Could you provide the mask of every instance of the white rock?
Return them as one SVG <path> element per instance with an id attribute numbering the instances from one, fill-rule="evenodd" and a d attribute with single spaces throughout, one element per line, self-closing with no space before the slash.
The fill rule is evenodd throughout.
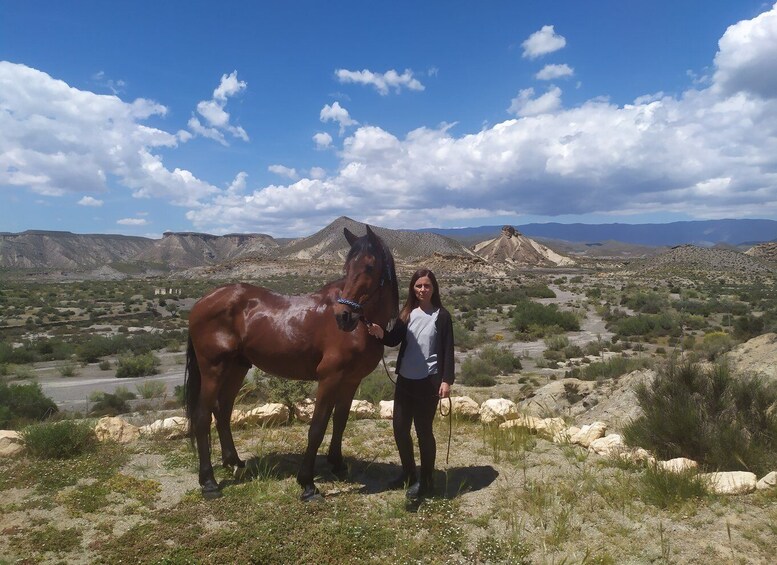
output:
<path id="1" fill-rule="evenodd" d="M 306 399 L 300 402 L 299 402 L 294 405 L 294 417 L 299 421 L 305 423 L 309 423 L 312 419 L 313 413 L 315 408 L 315 404 L 314 400 L 310 399 Z"/>
<path id="2" fill-rule="evenodd" d="M 500 429 L 507 429 L 519 427 L 526 428 L 532 431 L 536 431 L 538 426 L 541 425 L 542 419 L 534 416 L 523 414 L 519 414 L 516 418 L 503 422 L 499 425 Z"/>
<path id="3" fill-rule="evenodd" d="M 718 472 L 701 474 L 700 477 L 707 482 L 710 489 L 717 494 L 745 494 L 756 490 L 757 478 L 754 473 L 741 471 L 734 471 L 730 472 Z"/>
<path id="4" fill-rule="evenodd" d="M 500 424 L 500 429 L 507 429 L 513 427 L 523 427 L 535 433 L 551 437 L 565 429 L 565 421 L 561 418 L 539 418 L 534 416 L 523 414 L 519 414 L 515 419 L 509 420 Z"/>
<path id="5" fill-rule="evenodd" d="M 518 417 L 517 407 L 515 403 L 507 399 L 499 398 L 501 399 L 487 399 L 480 407 L 480 417 L 482 422 L 487 424 L 496 422 L 501 423 Z"/>
<path id="6" fill-rule="evenodd" d="M 580 431 L 580 427 L 572 426 L 568 428 L 562 428 L 554 432 L 552 436 L 552 441 L 555 443 L 570 443 L 572 437 Z"/>
<path id="7" fill-rule="evenodd" d="M 777 471 L 772 471 L 760 479 L 757 483 L 756 488 L 760 490 L 777 487 Z"/>
<path id="8" fill-rule="evenodd" d="M 591 424 L 582 426 L 579 431 L 570 437 L 570 442 L 573 443 L 578 444 L 586 448 L 590 446 L 591 442 L 604 436 L 607 428 L 606 423 L 597 421 Z"/>
<path id="9" fill-rule="evenodd" d="M 239 409 L 234 409 L 232 413 L 230 418 L 231 424 L 236 425 L 240 425 L 244 422 L 246 415 L 246 411 Z M 215 416 L 213 419 L 213 423 L 215 423 Z"/>
<path id="10" fill-rule="evenodd" d="M 13 430 L 0 430 L 0 457 L 12 457 L 24 452 L 25 446 L 22 438 L 18 432 Z"/>
<path id="11" fill-rule="evenodd" d="M 289 420 L 289 410 L 287 406 L 281 403 L 269 403 L 254 408 L 246 412 L 242 423 L 246 425 L 251 425 L 270 426 L 286 424 Z"/>
<path id="12" fill-rule="evenodd" d="M 362 419 L 373 418 L 375 414 L 375 406 L 367 400 L 358 400 L 354 399 L 351 404 L 350 411 L 350 417 L 356 419 Z"/>
<path id="13" fill-rule="evenodd" d="M 188 430 L 187 418 L 180 416 L 176 416 L 157 421 L 142 427 L 139 430 L 141 434 L 162 435 L 167 439 L 174 439 L 186 437 Z"/>
<path id="14" fill-rule="evenodd" d="M 698 468 L 698 464 L 696 461 L 686 458 L 681 457 L 669 460 L 657 462 L 657 467 L 663 470 L 674 473 L 678 473 L 678 474 L 693 470 Z"/>
<path id="15" fill-rule="evenodd" d="M 620 457 L 620 458 L 635 463 L 646 462 L 654 465 L 656 461 L 651 453 L 643 448 L 635 448 L 633 449 L 625 449 L 616 454 Z"/>
<path id="16" fill-rule="evenodd" d="M 380 400 L 379 403 L 379 417 L 382 419 L 393 419 L 394 400 Z"/>
<path id="17" fill-rule="evenodd" d="M 451 405 L 454 417 L 471 420 L 476 420 L 480 418 L 480 407 L 478 403 L 468 396 L 458 396 L 454 397 L 450 397 Z M 441 401 L 443 404 L 443 410 L 447 409 L 447 401 L 443 400 Z"/>
<path id="18" fill-rule="evenodd" d="M 588 447 L 589 451 L 607 457 L 616 455 L 625 449 L 625 445 L 622 436 L 619 434 L 612 434 L 593 440 Z"/>
<path id="19" fill-rule="evenodd" d="M 140 431 L 138 427 L 131 424 L 119 417 L 102 417 L 97 423 L 94 430 L 98 440 L 103 441 L 109 440 L 121 443 L 129 443 L 138 440 L 140 436 Z"/>

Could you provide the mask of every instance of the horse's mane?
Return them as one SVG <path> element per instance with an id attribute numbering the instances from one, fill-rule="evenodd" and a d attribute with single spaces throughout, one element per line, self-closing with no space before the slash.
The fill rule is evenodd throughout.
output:
<path id="1" fill-rule="evenodd" d="M 373 243 L 369 236 L 364 236 L 357 239 L 352 246 L 346 258 L 346 264 L 360 253 L 364 252 L 373 254 L 382 258 L 383 270 L 381 275 L 382 279 L 382 284 L 388 284 L 391 292 L 392 307 L 391 316 L 388 327 L 392 327 L 399 314 L 399 291 L 394 258 L 389 247 L 385 243 L 382 238 L 373 233 L 374 237 L 378 244 L 378 249 L 374 249 Z"/>

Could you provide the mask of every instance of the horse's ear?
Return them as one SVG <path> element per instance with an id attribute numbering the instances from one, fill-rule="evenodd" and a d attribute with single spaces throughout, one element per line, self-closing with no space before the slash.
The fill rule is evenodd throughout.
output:
<path id="1" fill-rule="evenodd" d="M 369 225 L 365 224 L 368 238 L 372 241 L 376 241 L 377 237 L 373 230 L 371 229 Z"/>
<path id="2" fill-rule="evenodd" d="M 343 232 L 345 237 L 349 244 L 349 245 L 353 246 L 356 241 L 359 238 L 347 229 L 349 228 L 343 228 Z"/>

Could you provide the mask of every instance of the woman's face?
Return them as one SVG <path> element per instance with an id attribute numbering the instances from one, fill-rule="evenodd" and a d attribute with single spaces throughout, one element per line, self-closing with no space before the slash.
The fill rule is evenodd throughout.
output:
<path id="1" fill-rule="evenodd" d="M 417 279 L 413 287 L 416 297 L 421 305 L 424 306 L 431 304 L 431 300 L 434 290 L 433 284 L 430 278 L 426 276 L 422 276 Z"/>

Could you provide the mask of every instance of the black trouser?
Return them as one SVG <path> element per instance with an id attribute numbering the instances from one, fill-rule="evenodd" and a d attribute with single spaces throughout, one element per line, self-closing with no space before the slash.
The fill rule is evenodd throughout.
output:
<path id="1" fill-rule="evenodd" d="M 433 421 L 436 411 L 441 380 L 437 374 L 419 380 L 407 379 L 399 375 L 397 379 L 394 398 L 393 429 L 404 475 L 409 478 L 417 477 L 411 433 L 411 425 L 414 424 L 419 446 L 421 468 L 420 479 L 425 486 L 431 486 L 436 456 L 436 443 L 433 433 Z"/>

